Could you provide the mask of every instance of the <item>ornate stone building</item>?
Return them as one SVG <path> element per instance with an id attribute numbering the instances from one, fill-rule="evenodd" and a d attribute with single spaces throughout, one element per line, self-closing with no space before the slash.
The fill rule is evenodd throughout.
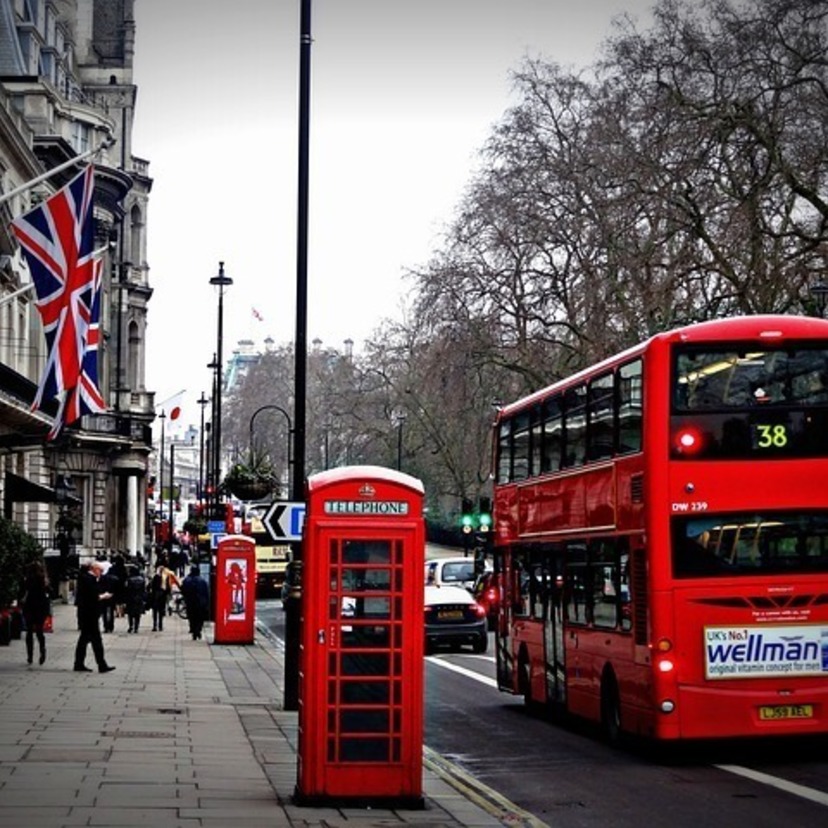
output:
<path id="1" fill-rule="evenodd" d="M 151 297 L 146 256 L 147 205 L 151 186 L 147 162 L 133 155 L 131 139 L 137 89 L 133 82 L 134 0 L 0 0 L 0 477 L 5 513 L 53 549 L 58 515 L 64 516 L 60 526 L 72 528 L 72 542 L 81 556 L 120 550 L 136 553 L 145 549 L 146 487 L 154 411 L 153 394 L 145 386 L 145 335 L 148 303 Z M 9 227 L 10 221 L 59 189 L 80 171 L 88 159 L 94 161 L 96 173 L 94 201 L 96 244 L 104 258 L 99 378 L 108 413 L 88 416 L 64 429 L 55 442 L 45 439 L 57 406 L 39 412 L 30 409 L 46 359 L 46 345 L 28 269 Z M 62 170 L 45 178 L 46 171 Z"/>

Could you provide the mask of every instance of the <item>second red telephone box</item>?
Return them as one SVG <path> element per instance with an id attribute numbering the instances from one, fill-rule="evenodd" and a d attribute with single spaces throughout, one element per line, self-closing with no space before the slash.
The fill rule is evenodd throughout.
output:
<path id="1" fill-rule="evenodd" d="M 241 535 L 228 535 L 219 540 L 216 559 L 216 613 L 214 631 L 214 643 L 231 643 L 247 644 L 255 641 L 255 586 L 256 580 L 255 557 L 255 543 L 252 538 Z"/>
<path id="2" fill-rule="evenodd" d="M 425 542 L 422 482 L 399 472 L 371 465 L 334 469 L 310 477 L 307 484 L 307 508 L 303 539 L 303 581 L 299 695 L 299 748 L 296 799 L 301 805 L 335 800 L 364 805 L 423 808 L 422 787 L 424 600 L 423 574 Z"/>

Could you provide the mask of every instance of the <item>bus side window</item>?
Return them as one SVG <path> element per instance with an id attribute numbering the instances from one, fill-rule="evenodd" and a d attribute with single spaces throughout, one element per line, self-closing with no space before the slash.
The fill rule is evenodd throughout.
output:
<path id="1" fill-rule="evenodd" d="M 592 621 L 592 593 L 587 579 L 586 550 L 585 544 L 578 542 L 567 545 L 563 581 L 565 616 L 568 623 L 586 624 Z"/>
<path id="2" fill-rule="evenodd" d="M 529 576 L 525 569 L 522 561 L 518 559 L 513 559 L 513 566 L 511 572 L 511 584 L 510 593 L 513 615 L 525 617 L 529 614 Z"/>
<path id="3" fill-rule="evenodd" d="M 618 372 L 618 453 L 623 454 L 639 451 L 642 446 L 642 418 L 643 408 L 642 365 L 641 360 L 637 359 L 631 363 L 621 366 Z"/>
<path id="4" fill-rule="evenodd" d="M 590 566 L 591 578 L 591 586 L 594 606 L 593 619 L 595 626 L 608 629 L 615 629 L 618 621 L 618 603 L 619 581 L 618 568 L 615 553 L 615 543 L 611 540 L 600 540 L 592 543 L 590 548 L 591 556 Z"/>

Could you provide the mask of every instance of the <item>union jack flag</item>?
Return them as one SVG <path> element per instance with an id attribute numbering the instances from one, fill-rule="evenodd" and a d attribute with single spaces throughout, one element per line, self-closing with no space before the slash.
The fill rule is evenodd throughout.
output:
<path id="1" fill-rule="evenodd" d="M 59 412 L 47 439 L 54 439 L 64 424 L 72 423 L 84 414 L 103 411 L 107 408 L 98 389 L 97 352 L 99 336 L 101 262 L 93 256 L 94 233 L 93 214 L 94 168 L 89 166 L 53 196 L 10 224 L 30 267 L 37 296 L 36 305 L 42 321 L 47 344 L 47 362 L 31 409 L 42 409 L 44 400 L 59 399 Z"/>

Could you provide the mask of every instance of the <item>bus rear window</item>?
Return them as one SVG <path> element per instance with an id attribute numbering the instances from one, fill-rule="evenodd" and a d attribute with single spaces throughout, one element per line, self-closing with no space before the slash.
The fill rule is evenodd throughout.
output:
<path id="1" fill-rule="evenodd" d="M 760 456 L 765 459 L 828 456 L 828 348 L 821 347 L 778 350 L 736 349 L 687 347 L 675 349 L 671 426 L 671 456 L 675 459 L 731 459 Z"/>
<path id="2" fill-rule="evenodd" d="M 672 556 L 674 578 L 687 578 L 805 572 L 828 572 L 828 512 L 777 513 L 773 512 L 755 513 L 751 512 L 694 518 L 674 518 L 672 525 Z"/>
<path id="3" fill-rule="evenodd" d="M 675 413 L 690 412 L 728 411 L 767 406 L 786 406 L 803 407 L 828 405 L 828 347 L 820 347 L 782 350 L 730 349 L 706 349 L 688 347 L 676 349 L 673 391 L 673 408 Z"/>

